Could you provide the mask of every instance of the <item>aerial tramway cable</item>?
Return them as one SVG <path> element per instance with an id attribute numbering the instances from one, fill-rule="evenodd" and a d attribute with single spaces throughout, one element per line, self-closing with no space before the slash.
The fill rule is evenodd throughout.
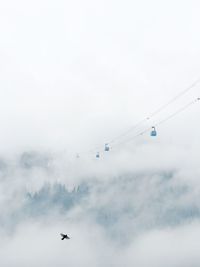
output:
<path id="1" fill-rule="evenodd" d="M 165 109 L 184 95 L 192 89 L 198 84 L 200 83 L 200 78 L 199 78 L 189 86 L 176 95 L 167 102 L 154 111 L 148 116 L 139 121 L 123 133 L 117 136 L 105 144 L 104 150 L 103 148 L 102 150 L 102 146 L 98 146 L 84 153 L 95 153 L 97 150 L 98 152 L 96 155 L 98 159 L 100 156 L 100 152 L 110 151 L 110 145 L 112 145 L 112 148 L 118 146 L 127 142 L 127 139 L 120 142 L 117 142 L 121 139 L 125 137 L 130 133 L 137 129 L 137 128 L 145 123 L 145 122 L 150 120 Z M 142 135 L 153 128 L 153 131 L 151 132 L 151 136 L 156 136 L 157 134 L 155 127 L 164 123 L 167 121 L 180 113 L 191 106 L 193 104 L 200 100 L 200 98 L 196 98 L 195 101 L 193 101 L 178 110 L 177 111 L 161 121 L 157 123 L 152 127 L 148 128 L 132 137 L 128 139 L 128 142 L 131 141 L 137 137 Z"/>
<path id="2" fill-rule="evenodd" d="M 190 102 L 179 109 L 170 115 L 158 122 L 154 124 L 153 128 L 159 126 L 165 123 L 173 118 L 179 114 L 183 112 L 189 108 L 196 103 L 200 101 L 200 98 L 196 98 L 196 99 Z M 132 141 L 142 135 L 143 135 L 148 132 L 152 129 L 152 127 L 149 127 L 147 128 L 134 136 L 133 137 L 116 144 L 116 145 L 112 147 L 117 147 L 123 144 L 128 143 Z"/>
<path id="3" fill-rule="evenodd" d="M 122 139 L 120 138 L 124 137 L 137 128 L 145 122 L 151 119 L 165 109 L 173 103 L 180 98 L 185 94 L 195 87 L 199 82 L 200 84 L 200 78 L 199 78 L 188 87 L 186 88 L 171 99 L 166 103 L 161 106 L 150 114 L 150 115 L 145 118 L 141 120 L 131 127 L 126 131 L 113 139 L 109 142 L 106 143 L 111 144 L 113 143 L 119 139 Z"/>

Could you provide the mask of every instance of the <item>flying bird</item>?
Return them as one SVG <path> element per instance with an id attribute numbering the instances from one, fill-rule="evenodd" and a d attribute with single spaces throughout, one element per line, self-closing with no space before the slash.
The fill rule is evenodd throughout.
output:
<path id="1" fill-rule="evenodd" d="M 63 233 L 60 234 L 62 238 L 60 239 L 62 240 L 66 239 L 70 239 L 67 234 L 61 234 Z"/>

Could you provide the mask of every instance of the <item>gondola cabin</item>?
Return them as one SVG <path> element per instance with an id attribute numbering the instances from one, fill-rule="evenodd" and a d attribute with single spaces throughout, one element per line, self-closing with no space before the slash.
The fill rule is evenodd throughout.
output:
<path id="1" fill-rule="evenodd" d="M 107 153 L 110 149 L 108 145 L 109 144 L 105 144 L 105 151 L 107 151 Z"/>
<path id="2" fill-rule="evenodd" d="M 155 127 L 152 127 L 151 136 L 153 137 L 157 136 L 157 133 Z"/>

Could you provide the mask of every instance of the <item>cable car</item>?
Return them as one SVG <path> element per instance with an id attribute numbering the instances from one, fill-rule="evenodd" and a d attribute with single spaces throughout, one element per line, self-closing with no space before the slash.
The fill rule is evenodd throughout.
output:
<path id="1" fill-rule="evenodd" d="M 155 127 L 154 126 L 152 127 L 151 136 L 153 137 L 157 136 L 157 133 Z"/>
<path id="2" fill-rule="evenodd" d="M 109 151 L 110 149 L 108 145 L 109 144 L 105 144 L 105 151 Z"/>
<path id="3" fill-rule="evenodd" d="M 96 158 L 100 158 L 100 155 L 98 151 L 96 154 Z"/>

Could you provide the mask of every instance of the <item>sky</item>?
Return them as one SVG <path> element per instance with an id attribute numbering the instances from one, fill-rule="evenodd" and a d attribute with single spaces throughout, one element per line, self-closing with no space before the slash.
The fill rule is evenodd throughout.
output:
<path id="1" fill-rule="evenodd" d="M 150 137 L 150 127 L 158 123 L 200 96 L 200 82 L 151 119 L 146 119 L 154 112 L 190 86 L 200 78 L 200 65 L 199 2 L 194 0 L 146 1 L 116 1 L 112 0 L 102 1 L 81 0 L 69 1 L 50 1 L 0 0 L 0 121 L 1 125 L 0 138 L 0 213 L 0 264 L 5 267 L 66 266 L 104 266 L 171 267 L 199 266 L 198 241 L 200 237 L 200 208 L 199 203 L 200 190 L 199 143 L 200 127 L 198 122 L 200 114 L 198 101 L 187 109 L 165 123 L 156 127 L 158 134 L 156 138 Z M 144 122 L 111 145 L 111 149 L 109 153 L 102 152 L 105 143 L 109 142 L 124 133 L 142 119 Z M 65 231 L 72 239 L 63 242 L 58 235 Z M 99 161 L 94 157 L 97 150 L 101 152 Z M 133 138 L 148 128 L 144 135 Z M 81 158 L 76 158 L 77 152 Z"/>

